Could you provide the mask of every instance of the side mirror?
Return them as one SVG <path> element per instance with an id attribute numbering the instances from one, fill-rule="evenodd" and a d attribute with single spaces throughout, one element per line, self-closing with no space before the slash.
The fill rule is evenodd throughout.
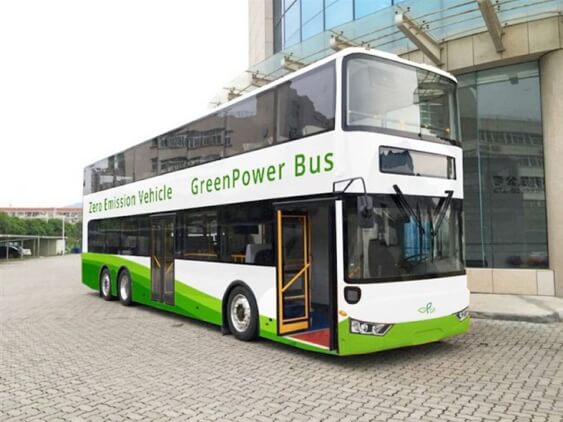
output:
<path id="1" fill-rule="evenodd" d="M 361 228 L 373 228 L 375 224 L 375 216 L 373 210 L 373 199 L 367 195 L 363 195 L 357 197 L 357 213 L 358 223 Z"/>

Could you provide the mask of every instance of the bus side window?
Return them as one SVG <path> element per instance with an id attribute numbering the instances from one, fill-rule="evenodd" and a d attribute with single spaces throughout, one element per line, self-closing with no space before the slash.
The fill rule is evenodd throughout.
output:
<path id="1" fill-rule="evenodd" d="M 335 76 L 334 63 L 330 63 L 314 71 L 280 85 L 277 90 L 277 126 L 278 130 L 277 142 L 283 142 L 334 129 L 335 106 L 336 102 L 335 95 Z"/>
<path id="2" fill-rule="evenodd" d="M 227 110 L 227 123 L 230 142 L 226 149 L 228 157 L 229 156 L 259 148 L 273 144 L 275 140 L 275 133 L 274 126 L 275 122 L 274 103 L 274 90 L 262 93 L 236 104 Z"/>
<path id="3" fill-rule="evenodd" d="M 139 256 L 150 256 L 149 250 L 150 234 L 150 222 L 148 216 L 137 216 L 136 219 L 138 219 L 138 252 L 137 252 Z"/>
<path id="4" fill-rule="evenodd" d="M 105 234 L 102 230 L 102 220 L 93 220 L 88 223 L 88 252 L 95 253 L 104 253 L 104 240 Z"/>
<path id="5" fill-rule="evenodd" d="M 179 257 L 186 259 L 213 261 L 219 261 L 218 246 L 218 239 L 217 216 L 217 212 L 212 210 L 189 211 L 184 213 L 179 233 L 182 233 L 182 239 L 178 241 Z"/>
<path id="6" fill-rule="evenodd" d="M 227 262 L 267 265 L 273 265 L 273 243 L 274 219 L 271 205 L 267 203 L 240 205 L 226 207 L 222 210 L 219 217 L 222 235 L 221 240 L 221 260 Z"/>

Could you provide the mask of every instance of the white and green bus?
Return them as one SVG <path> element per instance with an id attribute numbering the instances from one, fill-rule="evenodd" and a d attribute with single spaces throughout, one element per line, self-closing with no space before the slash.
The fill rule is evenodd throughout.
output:
<path id="1" fill-rule="evenodd" d="M 357 48 L 341 51 L 232 101 L 194 121 L 85 168 L 82 281 L 107 300 L 117 298 L 125 305 L 137 303 L 216 324 L 242 341 L 262 337 L 304 349 L 338 355 L 359 354 L 431 342 L 468 331 L 470 321 L 467 310 L 469 299 L 464 266 L 462 203 L 463 197 L 462 156 L 456 98 L 456 81 L 450 74 L 430 66 L 412 63 L 386 53 Z"/>

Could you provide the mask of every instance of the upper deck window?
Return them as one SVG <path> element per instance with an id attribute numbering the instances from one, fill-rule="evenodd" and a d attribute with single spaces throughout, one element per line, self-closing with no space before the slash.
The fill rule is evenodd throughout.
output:
<path id="1" fill-rule="evenodd" d="M 84 191 L 85 195 L 236 155 L 333 130 L 335 126 L 336 92 L 336 77 L 335 64 L 333 60 L 267 89 L 206 116 L 133 147 L 122 153 L 117 154 L 86 167 L 84 173 Z"/>
<path id="2" fill-rule="evenodd" d="M 456 96 L 456 84 L 453 80 L 429 71 L 400 63 L 363 55 L 353 55 L 346 62 L 346 106 L 345 126 L 354 130 L 371 130 L 392 133 L 402 136 L 406 134 L 417 136 L 422 139 L 449 141 L 459 141 Z"/>

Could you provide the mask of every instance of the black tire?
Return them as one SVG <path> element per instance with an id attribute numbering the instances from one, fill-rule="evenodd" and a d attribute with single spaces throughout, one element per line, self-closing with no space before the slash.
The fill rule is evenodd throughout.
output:
<path id="1" fill-rule="evenodd" d="M 229 329 L 235 338 L 244 341 L 250 341 L 256 339 L 258 335 L 258 309 L 255 298 L 246 287 L 238 286 L 233 289 L 229 295 L 226 312 L 226 316 Z"/>
<path id="2" fill-rule="evenodd" d="M 104 300 L 109 301 L 113 300 L 113 296 L 111 294 L 111 276 L 109 270 L 105 267 L 101 272 L 99 281 L 100 295 Z"/>
<path id="3" fill-rule="evenodd" d="M 127 269 L 123 269 L 120 273 L 118 278 L 118 282 L 117 286 L 118 296 L 120 303 L 126 306 L 130 306 L 132 303 L 132 297 L 131 278 L 129 273 Z"/>

